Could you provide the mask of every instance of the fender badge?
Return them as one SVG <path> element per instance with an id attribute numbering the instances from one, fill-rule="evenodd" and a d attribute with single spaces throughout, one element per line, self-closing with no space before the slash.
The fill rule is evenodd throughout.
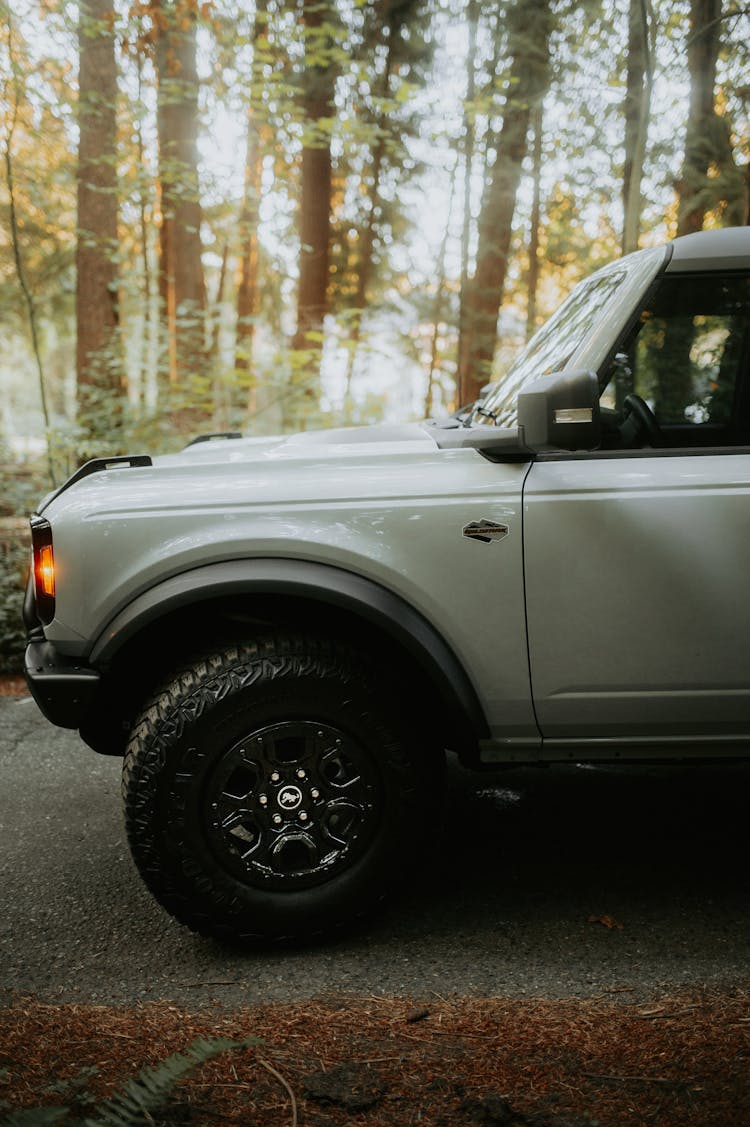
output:
<path id="1" fill-rule="evenodd" d="M 462 532 L 463 536 L 473 540 L 477 540 L 486 543 L 502 540 L 508 534 L 509 530 L 508 526 L 483 519 L 484 520 L 472 522 L 464 526 Z"/>

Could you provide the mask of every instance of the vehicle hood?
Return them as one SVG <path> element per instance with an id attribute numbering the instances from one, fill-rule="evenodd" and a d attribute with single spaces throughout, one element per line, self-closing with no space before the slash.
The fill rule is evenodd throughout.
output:
<path id="1" fill-rule="evenodd" d="M 436 442 L 421 423 L 383 424 L 359 427 L 336 428 L 267 437 L 219 438 L 196 442 L 177 453 L 160 456 L 153 459 L 155 466 L 195 464 L 263 462 L 276 459 L 285 459 L 317 461 L 361 455 L 366 456 L 418 453 L 436 448 Z"/>
<path id="2" fill-rule="evenodd" d="M 404 488 L 418 492 L 447 488 L 439 474 L 448 474 L 453 489 L 457 480 L 449 468 L 455 456 L 465 458 L 469 451 L 485 453 L 491 460 L 518 459 L 519 449 L 517 431 L 485 426 L 466 428 L 451 419 L 438 423 L 386 424 L 305 432 L 286 436 L 238 438 L 218 437 L 192 444 L 179 452 L 151 458 L 137 455 L 90 463 L 42 501 L 37 513 L 58 517 L 64 512 L 85 518 L 95 513 L 136 510 L 166 513 L 175 507 L 214 510 L 219 503 L 247 505 L 256 503 L 325 501 L 331 503 L 353 497 L 402 496 Z"/>
<path id="3" fill-rule="evenodd" d="M 36 511 L 45 515 L 93 511 L 112 508 L 151 507 L 192 502 L 214 505 L 219 494 L 228 497 L 239 491 L 246 500 L 254 493 L 265 495 L 335 497 L 352 477 L 372 481 L 404 472 L 417 462 L 423 464 L 440 456 L 438 443 L 423 425 L 416 423 L 333 429 L 267 437 L 215 438 L 189 445 L 177 453 L 104 462 L 94 472 L 80 473 L 44 498 Z"/>

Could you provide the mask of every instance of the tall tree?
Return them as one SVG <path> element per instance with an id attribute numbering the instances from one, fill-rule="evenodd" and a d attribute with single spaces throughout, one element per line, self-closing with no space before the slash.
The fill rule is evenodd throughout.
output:
<path id="1" fill-rule="evenodd" d="M 257 0 L 252 35 L 253 54 L 252 69 L 247 115 L 244 193 L 239 222 L 240 254 L 240 275 L 237 293 L 237 323 L 235 368 L 238 373 L 250 373 L 250 383 L 248 391 L 248 406 L 251 412 L 255 405 L 255 382 L 252 377 L 255 324 L 258 308 L 259 219 L 262 185 L 262 164 L 263 160 L 261 122 L 262 100 L 262 61 L 261 42 L 267 32 L 268 14 L 268 0 Z"/>
<path id="2" fill-rule="evenodd" d="M 534 109 L 532 125 L 534 136 L 532 155 L 532 200 L 528 254 L 526 339 L 530 339 L 536 329 L 537 313 L 537 300 L 540 272 L 540 234 L 542 209 L 541 188 L 544 118 L 541 100 Z"/>
<path id="3" fill-rule="evenodd" d="M 642 201 L 641 189 L 654 75 L 655 21 L 647 0 L 630 0 L 628 19 L 628 42 L 626 66 L 626 91 L 624 107 L 625 129 L 625 156 L 623 172 L 623 222 L 622 245 L 623 254 L 636 250 L 639 242 Z"/>
<path id="4" fill-rule="evenodd" d="M 690 19 L 690 36 L 688 42 L 688 65 L 690 76 L 690 96 L 683 165 L 679 185 L 678 235 L 685 234 L 702 229 L 708 204 L 706 179 L 714 153 L 711 138 L 714 115 L 716 70 L 719 49 L 722 0 L 691 0 Z"/>
<path id="5" fill-rule="evenodd" d="M 168 383 L 171 390 L 190 396 L 192 376 L 200 375 L 205 357 L 205 316 L 206 300 L 201 238 L 201 207 L 198 170 L 198 80 L 196 54 L 196 6 L 189 0 L 152 0 L 150 8 L 156 34 L 156 64 L 158 88 L 157 115 L 159 150 L 158 170 L 161 198 L 159 285 L 166 341 Z"/>
<path id="6" fill-rule="evenodd" d="M 78 37 L 79 53 L 79 98 L 78 113 L 79 135 L 77 189 L 78 233 L 76 255 L 77 279 L 76 296 L 78 421 L 83 433 L 81 452 L 87 456 L 105 417 L 109 428 L 123 408 L 123 369 L 118 328 L 118 192 L 116 162 L 116 120 L 117 74 L 114 43 L 114 8 L 112 0 L 81 0 L 79 7 Z"/>
<path id="7" fill-rule="evenodd" d="M 50 443 L 50 418 L 45 372 L 41 352 L 38 311 L 33 286 L 27 272 L 25 248 L 22 244 L 21 228 L 31 229 L 30 235 L 36 245 L 40 244 L 39 233 L 33 224 L 24 223 L 19 217 L 15 170 L 15 151 L 16 129 L 20 122 L 24 87 L 19 55 L 24 53 L 17 52 L 15 30 L 12 13 L 7 9 L 5 26 L 7 55 L 6 73 L 0 86 L 0 101 L 4 102 L 5 112 L 2 116 L 5 182 L 7 197 L 7 215 L 10 249 L 14 272 L 22 300 L 23 312 L 27 321 L 36 368 L 41 411 L 45 430 L 47 463 L 50 485 L 56 486 L 55 468 Z M 10 294 L 3 293 L 5 300 L 2 304 L 7 314 Z M 1 271 L 0 282 L 6 282 Z"/>
<path id="8" fill-rule="evenodd" d="M 478 224 L 478 247 L 475 273 L 469 288 L 464 333 L 468 341 L 462 351 L 459 370 L 460 402 L 467 403 L 477 398 L 482 387 L 490 377 L 497 337 L 497 322 L 507 273 L 514 212 L 523 161 L 527 153 L 529 128 L 533 109 L 543 97 L 549 85 L 550 41 L 553 22 L 550 0 L 517 0 L 507 15 L 508 47 L 512 60 L 506 86 L 502 125 L 495 140 L 495 159 L 486 186 Z"/>
<path id="9" fill-rule="evenodd" d="M 134 128 L 136 172 L 136 192 L 135 205 L 137 209 L 140 245 L 140 261 L 139 265 L 140 281 L 136 290 L 142 329 L 137 349 L 138 361 L 136 370 L 137 392 L 137 414 L 143 415 L 146 409 L 148 395 L 149 357 L 152 334 L 158 336 L 159 328 L 155 297 L 156 272 L 152 267 L 152 254 L 155 241 L 153 183 L 144 136 L 143 108 L 145 88 L 143 43 L 136 43 L 135 58 L 137 89 L 137 104 L 135 113 Z"/>
<path id="10" fill-rule="evenodd" d="M 476 92 L 476 45 L 480 11 L 479 0 L 468 0 L 467 9 L 468 35 L 468 48 L 466 58 L 466 96 L 464 106 L 463 127 L 464 180 L 461 249 L 461 266 L 459 298 L 458 353 L 457 359 L 460 372 L 467 342 L 467 312 L 469 289 L 469 251 L 472 225 L 471 196 L 476 136 L 476 127 L 475 123 L 476 109 L 474 101 Z"/>
<path id="11" fill-rule="evenodd" d="M 322 355 L 323 323 L 328 301 L 332 170 L 330 141 L 334 112 L 334 96 L 339 67 L 336 43 L 338 17 L 333 0 L 302 0 L 301 14 L 305 52 L 300 99 L 303 133 L 298 221 L 300 242 L 296 329 L 292 343 L 294 368 L 291 388 L 284 402 L 284 423 L 289 427 L 303 425 L 308 405 L 317 398 L 317 383 Z"/>
<path id="12" fill-rule="evenodd" d="M 702 229 L 708 211 L 714 210 L 722 214 L 724 222 L 742 223 L 744 214 L 744 188 L 742 171 L 735 164 L 729 126 L 725 116 L 716 111 L 716 78 L 723 20 L 722 0 L 691 0 L 690 29 L 687 48 L 690 79 L 690 98 L 685 140 L 684 160 L 678 186 L 678 234 L 686 234 Z"/>
<path id="13" fill-rule="evenodd" d="M 356 251 L 349 269 L 354 288 L 350 308 L 353 315 L 349 342 L 344 406 L 346 418 L 350 416 L 352 404 L 352 379 L 356 364 L 364 317 L 371 295 L 371 288 L 375 273 L 378 244 L 382 239 L 386 209 L 383 197 L 383 182 L 393 166 L 403 162 L 405 137 L 410 133 L 410 125 L 398 111 L 398 89 L 394 89 L 393 77 L 396 72 L 402 81 L 416 78 L 430 52 L 417 24 L 424 18 L 424 0 L 374 0 L 367 11 L 363 49 L 372 78 L 370 82 L 370 106 L 361 113 L 361 128 L 370 139 L 364 156 L 358 195 L 363 204 L 361 219 L 357 226 Z M 408 27 L 410 34 L 406 38 L 402 33 Z"/>
<path id="14" fill-rule="evenodd" d="M 432 418 L 435 402 L 435 393 L 438 382 L 440 363 L 440 345 L 441 331 L 445 317 L 446 295 L 446 257 L 450 233 L 450 224 L 458 163 L 457 159 L 451 177 L 448 210 L 448 216 L 436 263 L 435 277 L 436 281 L 433 307 L 431 312 L 432 326 L 427 374 L 424 413 L 425 418 Z"/>

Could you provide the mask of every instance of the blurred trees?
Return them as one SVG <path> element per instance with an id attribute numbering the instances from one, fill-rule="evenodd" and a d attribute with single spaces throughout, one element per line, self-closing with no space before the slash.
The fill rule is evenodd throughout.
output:
<path id="1" fill-rule="evenodd" d="M 114 26 L 115 15 L 112 0 L 80 0 L 78 20 L 78 52 L 79 62 L 76 275 L 76 366 L 78 399 L 77 410 L 82 450 L 85 457 L 89 443 L 95 442 L 103 408 L 111 429 L 124 409 L 124 388 L 122 355 L 118 333 L 119 316 L 118 301 L 118 216 L 119 206 L 116 157 L 117 142 L 116 123 L 117 72 L 115 57 Z"/>
<path id="2" fill-rule="evenodd" d="M 261 201 L 264 145 L 263 92 L 263 45 L 267 43 L 268 25 L 268 0 L 256 0 L 251 39 L 251 57 L 245 146 L 244 189 L 239 217 L 239 259 L 236 307 L 237 311 L 235 355 L 235 369 L 239 375 L 249 373 L 247 390 L 248 406 L 251 413 L 256 406 L 254 381 L 252 377 L 255 324 L 259 306 L 260 205 Z"/>
<path id="3" fill-rule="evenodd" d="M 316 401 L 316 386 L 322 354 L 324 319 L 327 309 L 329 270 L 332 174 L 331 139 L 335 117 L 335 90 L 340 67 L 337 48 L 339 37 L 337 8 L 331 0 L 301 0 L 300 20 L 304 49 L 303 63 L 299 74 L 302 140 L 298 218 L 299 242 L 299 270 L 296 307 L 296 329 L 293 340 L 293 376 L 288 393 L 283 400 L 283 421 L 290 430 L 304 425 L 307 413 L 304 409 L 307 401 Z"/>
<path id="4" fill-rule="evenodd" d="M 395 186 L 406 187 L 414 170 L 408 147 L 418 130 L 410 102 L 425 85 L 433 48 L 428 35 L 429 11 L 425 0 L 376 0 L 364 9 L 360 39 L 354 51 L 355 110 L 358 126 L 349 143 L 350 157 L 341 177 L 350 205 L 336 217 L 338 249 L 342 259 L 335 289 L 347 339 L 347 355 L 344 403 L 345 422 L 350 418 L 353 407 L 353 382 L 363 341 L 368 308 L 377 315 L 377 290 L 380 298 L 389 281 L 387 245 L 402 216 Z"/>
<path id="5" fill-rule="evenodd" d="M 497 335 L 497 321 L 507 275 L 517 194 L 524 162 L 528 153 L 528 140 L 533 111 L 540 106 L 549 87 L 550 41 L 553 22 L 550 0 L 515 0 L 496 34 L 502 35 L 504 52 L 512 59 L 506 81 L 501 125 L 488 141 L 496 155 L 487 175 L 477 227 L 476 271 L 468 286 L 464 308 L 464 322 L 461 327 L 461 354 L 459 358 L 459 397 L 461 402 L 468 403 L 478 398 L 482 387 L 491 378 Z"/>
<path id="6" fill-rule="evenodd" d="M 729 224 L 742 223 L 746 211 L 741 174 L 735 165 L 730 124 L 725 113 L 717 112 L 716 83 L 718 62 L 724 22 L 733 16 L 731 9 L 723 12 L 723 0 L 691 0 L 687 55 L 690 80 L 690 93 L 685 136 L 684 158 L 678 188 L 679 201 L 676 233 L 685 234 L 701 230 L 710 211 L 723 216 Z"/>
<path id="7" fill-rule="evenodd" d="M 160 395 L 169 401 L 171 391 L 190 392 L 192 387 L 197 414 L 203 388 L 197 383 L 203 373 L 205 354 L 205 324 L 206 298 L 201 235 L 202 211 L 198 164 L 198 140 L 200 128 L 198 113 L 197 32 L 198 11 L 192 0 L 151 0 L 149 11 L 152 26 L 157 90 L 158 181 L 161 214 L 159 248 L 159 292 L 163 333 Z"/>
<path id="8" fill-rule="evenodd" d="M 20 426 L 48 436 L 55 416 L 65 408 L 65 374 L 75 389 L 74 343 L 75 339 L 74 260 L 76 243 L 75 208 L 75 160 L 67 140 L 65 115 L 54 112 L 59 98 L 65 106 L 72 64 L 46 58 L 41 66 L 35 56 L 26 31 L 7 4 L 0 4 L 0 145 L 3 179 L 0 188 L 0 309 L 2 313 L 4 374 L 33 389 L 31 400 L 22 393 L 18 405 L 9 386 L 0 400 L 0 441 Z M 55 481 L 55 459 L 49 442 L 45 442 L 46 479 Z"/>
<path id="9" fill-rule="evenodd" d="M 623 254 L 630 253 L 638 247 L 640 233 L 642 205 L 641 186 L 646 149 L 654 76 L 655 34 L 655 20 L 648 0 L 630 0 L 628 12 L 628 30 L 626 64 L 626 86 L 624 104 L 624 155 L 622 185 L 623 210 L 622 241 Z"/>
<path id="10" fill-rule="evenodd" d="M 271 430 L 445 410 L 472 398 L 578 278 L 619 252 L 704 226 L 748 221 L 750 174 L 750 16 L 722 0 L 631 0 L 626 9 L 610 0 L 502 0 L 492 7 L 469 0 L 196 0 L 80 0 L 77 9 L 59 0 L 17 0 L 0 24 L 0 145 L 4 158 L 0 202 L 0 321 L 15 361 L 1 360 L 7 387 L 0 430 L 20 444 L 46 438 L 62 473 L 82 454 L 179 444 L 201 428 Z"/>

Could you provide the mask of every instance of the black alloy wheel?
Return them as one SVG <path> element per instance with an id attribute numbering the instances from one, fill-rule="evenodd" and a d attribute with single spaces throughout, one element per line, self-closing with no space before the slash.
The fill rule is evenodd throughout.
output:
<path id="1" fill-rule="evenodd" d="M 442 763 L 410 738 L 395 687 L 353 648 L 319 638 L 281 637 L 233 645 L 199 656 L 165 682 L 136 723 L 125 755 L 123 782 L 127 832 L 134 859 L 150 891 L 177 919 L 202 934 L 246 942 L 308 939 L 338 931 L 371 912 L 406 869 L 405 862 L 431 813 L 430 795 L 437 795 Z"/>
<path id="2" fill-rule="evenodd" d="M 377 827 L 381 797 L 381 787 L 376 763 L 354 738 L 340 728 L 303 720 L 275 723 L 249 733 L 221 755 L 207 783 L 203 809 L 209 840 L 218 862 L 241 879 L 259 887 L 289 891 L 310 887 L 331 878 L 365 850 Z"/>

